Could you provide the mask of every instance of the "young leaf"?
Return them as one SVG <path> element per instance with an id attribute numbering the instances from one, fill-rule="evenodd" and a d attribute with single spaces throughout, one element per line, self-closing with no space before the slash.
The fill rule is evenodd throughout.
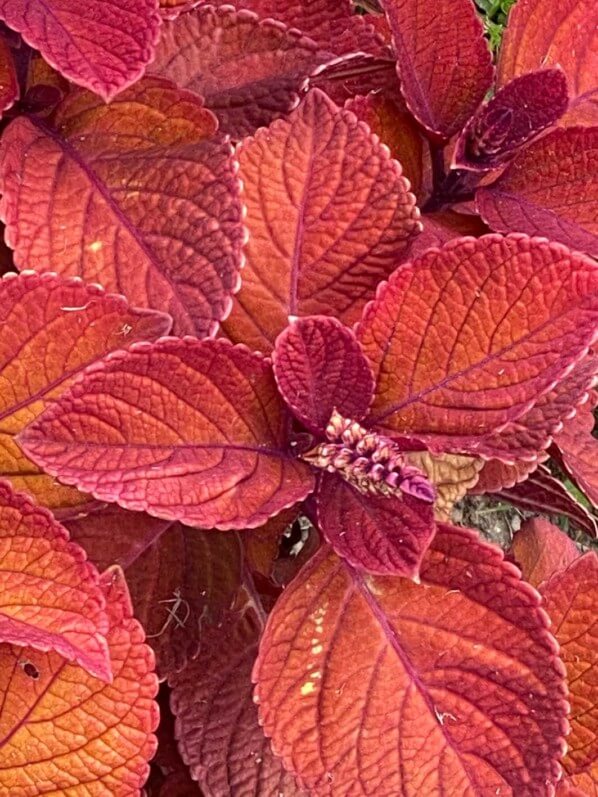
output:
<path id="1" fill-rule="evenodd" d="M 285 772 L 281 763 L 274 755 L 258 722 L 257 709 L 252 700 L 251 672 L 257 652 L 258 642 L 262 627 L 255 610 L 248 605 L 242 612 L 230 616 L 221 629 L 205 629 L 199 657 L 190 663 L 184 671 L 169 680 L 172 689 L 171 706 L 176 718 L 175 732 L 183 759 L 188 765 L 206 797 L 252 797 L 257 794 L 296 797 L 302 794 L 291 775 Z"/>
<path id="2" fill-rule="evenodd" d="M 541 464 L 527 479 L 507 489 L 501 489 L 494 492 L 495 497 L 505 500 L 528 511 L 539 512 L 557 517 L 565 516 L 578 528 L 594 538 L 598 537 L 598 525 L 596 519 L 575 498 L 558 479 L 554 478 L 546 467 Z"/>
<path id="3" fill-rule="evenodd" d="M 577 127 L 555 130 L 526 147 L 492 185 L 479 189 L 476 195 L 477 208 L 488 225 L 498 232 L 520 231 L 532 235 L 542 235 L 593 255 L 598 255 L 598 223 L 595 210 L 598 199 L 598 127 L 586 128 Z"/>
<path id="4" fill-rule="evenodd" d="M 485 171 L 497 167 L 519 147 L 556 122 L 565 111 L 568 104 L 567 81 L 561 69 L 537 70 L 514 79 L 501 89 L 473 115 L 461 133 L 457 142 L 454 158 L 455 165 L 462 168 Z"/>
<path id="5" fill-rule="evenodd" d="M 432 504 L 427 504 L 407 495 L 403 497 L 365 495 L 335 475 L 324 473 L 316 495 L 318 525 L 325 538 L 332 546 L 336 553 L 357 569 L 380 575 L 396 575 L 418 580 L 422 559 L 436 531 Z"/>
<path id="6" fill-rule="evenodd" d="M 22 452 L 15 441 L 15 436 L 64 390 L 83 369 L 109 352 L 137 341 L 156 338 L 169 332 L 171 319 L 160 313 L 130 308 L 123 297 L 107 294 L 98 286 L 82 284 L 79 280 L 66 279 L 53 274 L 39 274 L 24 272 L 17 276 L 12 274 L 0 281 L 0 447 L 0 475 L 10 480 L 16 488 L 26 490 L 40 503 L 54 510 L 74 508 L 89 501 L 89 497 L 73 489 L 60 485 L 39 470 Z"/>
<path id="7" fill-rule="evenodd" d="M 139 513 L 127 512 L 116 505 L 66 524 L 73 539 L 83 546 L 90 559 L 101 568 L 116 562 L 124 569 L 135 615 L 142 624 L 156 655 L 158 675 L 162 678 L 183 668 L 188 660 L 198 654 L 200 635 L 206 623 L 216 623 L 224 611 L 231 608 L 241 580 L 241 547 L 237 535 L 201 531 Z"/>
<path id="8" fill-rule="evenodd" d="M 296 773 L 312 795 L 425 793 L 431 797 L 449 794 L 492 794 L 500 787 L 523 797 L 541 794 L 558 776 L 566 726 L 563 674 L 537 592 L 519 580 L 518 570 L 504 561 L 499 550 L 484 543 L 467 530 L 441 526 L 423 563 L 421 586 L 401 578 L 363 576 L 324 547 L 306 566 L 279 599 L 267 623 L 254 672 L 258 704 L 265 731 L 287 768 Z"/>
<path id="9" fill-rule="evenodd" d="M 596 617 L 596 607 L 598 603 L 598 555 L 594 552 L 590 552 L 575 560 L 564 572 L 557 573 L 541 586 L 545 607 L 551 619 L 553 631 L 560 646 L 561 656 L 567 670 L 571 708 L 571 732 L 567 739 L 568 751 L 562 766 L 568 774 L 574 774 L 595 763 L 598 756 L 598 682 L 596 675 L 598 668 L 598 621 Z"/>
<path id="10" fill-rule="evenodd" d="M 418 121 L 431 132 L 448 139 L 461 128 L 483 99 L 492 82 L 493 72 L 490 52 L 483 34 L 483 27 L 471 0 L 382 0 L 381 5 L 385 12 L 392 34 L 402 92 L 408 106 Z M 442 45 L 439 53 L 439 41 Z"/>
<path id="11" fill-rule="evenodd" d="M 515 535 L 510 549 L 510 553 L 522 571 L 522 575 L 525 580 L 537 587 L 556 572 L 566 569 L 568 565 L 580 556 L 580 551 L 571 538 L 560 529 L 545 519 L 538 517 L 526 521 Z"/>
<path id="12" fill-rule="evenodd" d="M 147 763 L 155 751 L 156 745 L 152 732 L 158 724 L 158 709 L 153 699 L 157 691 L 157 680 L 153 672 L 153 655 L 145 643 L 141 626 L 133 620 L 125 582 L 121 572 L 116 568 L 103 574 L 102 579 L 108 607 L 109 626 L 107 637 L 114 680 L 109 686 L 55 653 L 41 653 L 32 649 L 0 644 L 0 692 L 3 708 L 0 718 L 0 764 L 2 768 L 2 786 L 9 795 L 26 794 L 33 797 L 51 794 L 49 788 L 56 794 L 83 797 L 93 794 L 125 794 L 137 797 L 150 769 Z"/>
<path id="13" fill-rule="evenodd" d="M 146 65 L 152 59 L 159 32 L 158 0 L 88 0 L 79 4 L 64 0 L 0 0 L 0 17 L 11 28 L 20 32 L 27 43 L 41 51 L 44 58 L 70 80 L 99 94 L 107 101 L 142 75 Z"/>
<path id="14" fill-rule="evenodd" d="M 513 78 L 541 68 L 558 65 L 565 71 L 572 100 L 569 110 L 562 122 L 567 125 L 580 124 L 596 124 L 598 120 L 598 90 L 595 79 L 597 45 L 596 34 L 598 18 L 595 0 L 518 0 L 510 13 L 501 49 L 498 70 L 499 84 L 503 85 Z"/>
<path id="15" fill-rule="evenodd" d="M 250 233 L 241 292 L 235 300 L 231 316 L 223 326 L 230 338 L 269 352 L 277 336 L 286 326 L 290 316 L 332 314 L 348 324 L 356 321 L 363 306 L 373 294 L 377 282 L 392 271 L 410 236 L 418 230 L 418 211 L 398 163 L 390 159 L 388 151 L 351 112 L 338 108 L 321 92 L 313 89 L 287 120 L 280 120 L 241 144 L 239 156 L 247 210 L 246 223 Z"/>
<path id="16" fill-rule="evenodd" d="M 207 106 L 216 113 L 222 130 L 238 139 L 251 134 L 259 127 L 266 126 L 278 117 L 286 115 L 299 101 L 298 92 L 310 72 L 318 65 L 332 56 L 319 50 L 312 40 L 271 20 L 261 20 L 249 11 L 237 12 L 228 6 L 217 8 L 207 5 L 198 7 L 164 24 L 155 59 L 150 68 L 151 73 L 168 78 L 180 86 L 191 90 L 204 97 Z"/>
<path id="17" fill-rule="evenodd" d="M 390 92 L 382 93 L 373 91 L 365 96 L 357 96 L 345 103 L 345 108 L 351 111 L 361 120 L 365 122 L 370 128 L 390 150 L 392 157 L 400 162 L 405 176 L 409 181 L 411 189 L 420 201 L 426 198 L 430 187 L 428 184 L 430 175 L 429 148 L 418 125 L 409 113 L 400 97 L 397 83 L 394 97 Z"/>
<path id="18" fill-rule="evenodd" d="M 269 362 L 262 357 L 223 341 L 166 338 L 154 344 L 138 343 L 127 352 L 117 352 L 92 369 L 20 435 L 19 442 L 27 454 L 51 474 L 94 494 L 99 499 L 119 503 L 122 507 L 207 528 L 232 529 L 260 526 L 271 516 L 309 495 L 315 483 L 309 466 L 293 457 L 286 449 L 286 411 L 278 395 Z"/>
<path id="19" fill-rule="evenodd" d="M 584 356 L 596 332 L 598 271 L 594 262 L 561 246 L 525 236 L 486 236 L 479 239 L 463 239 L 448 243 L 440 250 L 432 250 L 395 272 L 366 309 L 356 333 L 375 373 L 376 392 L 366 423 L 393 434 L 426 435 L 442 449 L 476 454 L 481 439 L 522 415 Z"/>
<path id="20" fill-rule="evenodd" d="M 580 488 L 594 505 L 598 506 L 598 474 L 596 470 L 596 463 L 598 459 L 598 441 L 592 434 L 595 424 L 594 409 L 598 401 L 598 395 L 594 390 L 589 401 L 579 407 L 574 417 L 565 422 L 561 431 L 555 435 L 554 441 L 560 453 L 565 467 Z"/>
<path id="21" fill-rule="evenodd" d="M 298 419 L 314 432 L 323 432 L 335 410 L 345 417 L 358 421 L 364 417 L 372 400 L 374 384 L 371 369 L 352 331 L 331 317 L 311 316 L 296 321 L 288 326 L 277 338 L 273 355 L 274 374 L 281 394 Z"/>
<path id="22" fill-rule="evenodd" d="M 214 334 L 219 322 L 229 311 L 232 293 L 238 288 L 243 232 L 239 184 L 230 144 L 220 139 L 209 139 L 215 128 L 214 118 L 195 95 L 156 78 L 138 83 L 107 106 L 82 92 L 66 99 L 55 117 L 56 130 L 35 117 L 18 117 L 4 133 L 0 147 L 0 184 L 3 194 L 0 212 L 7 225 L 7 241 L 15 250 L 15 261 L 20 268 L 28 266 L 100 282 L 106 289 L 124 293 L 134 305 L 166 310 L 175 318 L 175 331 L 201 336 Z"/>
<path id="23" fill-rule="evenodd" d="M 80 665 L 95 677 L 110 682 L 112 675 L 105 637 L 108 626 L 104 599 L 95 567 L 85 561 L 85 553 L 79 546 L 69 542 L 67 532 L 48 511 L 35 505 L 23 493 L 14 493 L 6 482 L 0 483 L 0 642 L 34 648 L 41 651 L 55 651 L 63 657 Z"/>

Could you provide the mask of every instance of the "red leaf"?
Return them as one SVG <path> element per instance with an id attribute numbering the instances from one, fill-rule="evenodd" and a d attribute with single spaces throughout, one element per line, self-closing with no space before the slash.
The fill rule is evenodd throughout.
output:
<path id="1" fill-rule="evenodd" d="M 53 274 L 38 275 L 29 271 L 17 276 L 13 274 L 0 282 L 0 448 L 0 475 L 9 478 L 18 489 L 25 489 L 41 504 L 52 509 L 67 511 L 89 502 L 90 498 L 71 488 L 64 487 L 38 469 L 21 451 L 15 441 L 15 436 L 64 390 L 83 369 L 109 352 L 140 340 L 154 339 L 170 331 L 171 319 L 159 313 L 130 308 L 122 296 L 105 294 L 99 286 L 85 285 L 78 280 L 61 278 Z"/>
<path id="2" fill-rule="evenodd" d="M 594 0 L 518 0 L 516 6 L 511 9 L 500 52 L 498 71 L 499 83 L 503 85 L 515 77 L 548 66 L 560 66 L 566 74 L 572 99 L 569 111 L 561 123 L 570 125 L 585 122 L 592 125 L 598 122 L 598 90 L 596 86 L 595 76 L 598 70 L 596 31 L 598 22 L 597 9 Z"/>
<path id="3" fill-rule="evenodd" d="M 336 475 L 324 474 L 317 492 L 318 526 L 337 554 L 348 561 L 350 565 L 366 572 L 383 575 L 396 575 L 418 580 L 421 562 L 436 530 L 432 504 L 426 504 L 407 495 L 403 497 L 363 495 Z"/>
<path id="4" fill-rule="evenodd" d="M 254 795 L 294 797 L 301 794 L 291 775 L 285 772 L 280 761 L 274 756 L 258 722 L 257 709 L 252 700 L 251 670 L 255 660 L 261 625 L 254 610 L 247 606 L 241 614 L 230 617 L 227 625 L 217 631 L 208 630 L 203 637 L 200 655 L 184 671 L 169 680 L 172 687 L 171 705 L 176 718 L 176 734 L 183 759 L 190 767 L 193 776 L 199 783 L 206 797 L 250 797 Z"/>
<path id="5" fill-rule="evenodd" d="M 266 126 L 279 117 L 286 115 L 299 101 L 299 90 L 309 73 L 318 65 L 332 56 L 319 50 L 312 40 L 271 20 L 261 20 L 249 11 L 236 12 L 229 6 L 218 8 L 209 5 L 199 7 L 164 25 L 155 60 L 150 72 L 170 79 L 180 86 L 191 90 L 204 97 L 207 106 L 216 113 L 223 131 L 239 139 L 252 133 L 259 127 Z"/>
<path id="6" fill-rule="evenodd" d="M 594 538 L 598 536 L 598 525 L 596 520 L 574 497 L 563 485 L 560 481 L 551 476 L 550 472 L 546 467 L 541 465 L 524 481 L 508 489 L 497 490 L 494 495 L 528 511 L 538 512 L 556 516 L 563 515 L 571 520 L 575 526 Z"/>
<path id="7" fill-rule="evenodd" d="M 286 449 L 286 415 L 267 359 L 224 341 L 167 338 L 154 344 L 138 343 L 127 352 L 117 352 L 92 369 L 20 435 L 20 445 L 44 470 L 105 500 L 119 503 L 122 507 L 207 528 L 232 529 L 258 526 L 280 511 L 305 497 L 313 490 L 313 476 L 308 466 L 291 456 Z"/>
<path id="8" fill-rule="evenodd" d="M 498 232 L 519 231 L 532 235 L 542 235 L 593 255 L 598 255 L 598 223 L 595 210 L 598 199 L 598 128 L 579 128 L 556 129 L 527 147 L 519 154 L 495 183 L 477 191 L 476 202 L 479 212 L 490 227 Z"/>
<path id="9" fill-rule="evenodd" d="M 370 128 L 390 150 L 392 157 L 400 162 L 405 176 L 409 181 L 411 189 L 421 202 L 428 195 L 430 188 L 431 167 L 428 146 L 419 127 L 398 96 L 395 100 L 390 92 L 384 93 L 372 92 L 365 96 L 358 96 L 346 102 L 345 108 L 353 112 L 357 118 L 366 122 Z M 398 95 L 398 81 L 394 92 Z"/>
<path id="10" fill-rule="evenodd" d="M 589 401 L 577 409 L 576 415 L 565 422 L 561 431 L 555 435 L 554 441 L 562 456 L 563 463 L 569 473 L 593 504 L 598 506 L 598 474 L 596 470 L 596 463 L 598 459 L 598 440 L 591 435 L 595 425 L 594 409 L 598 401 L 598 394 L 594 391 Z"/>
<path id="11" fill-rule="evenodd" d="M 153 657 L 149 648 L 143 644 L 143 630 L 131 617 L 130 603 L 122 573 L 116 568 L 103 574 L 102 580 L 106 596 L 109 622 L 107 637 L 114 680 L 110 685 L 92 677 L 80 667 L 68 663 L 56 653 L 41 653 L 28 648 L 0 645 L 0 691 L 3 711 L 0 720 L 0 758 L 2 762 L 2 787 L 6 794 L 33 797 L 51 794 L 84 797 L 91 795 L 128 795 L 138 797 L 149 770 L 148 762 L 156 750 L 156 741 L 153 733 L 158 723 L 158 708 L 153 699 L 157 691 L 157 680 L 152 671 Z"/>
<path id="12" fill-rule="evenodd" d="M 457 167 L 483 171 L 495 168 L 512 155 L 516 148 L 524 144 L 555 123 L 566 110 L 568 103 L 567 82 L 563 72 L 559 69 L 535 71 L 512 80 L 479 109 L 468 122 L 457 141 L 454 162 Z"/>
<path id="13" fill-rule="evenodd" d="M 39 50 L 47 61 L 69 79 L 101 95 L 106 101 L 139 78 L 152 57 L 159 32 L 158 0 L 120 0 L 116 2 L 101 0 L 91 0 L 78 4 L 70 0 L 0 0 L 0 16 L 9 27 L 20 32 L 27 43 Z"/>
<path id="14" fill-rule="evenodd" d="M 512 487 L 525 480 L 538 466 L 538 460 L 532 461 L 521 460 L 509 465 L 497 459 L 491 459 L 484 462 L 477 482 L 469 492 L 475 494 L 494 493 Z M 544 459 L 548 458 L 548 454 L 544 454 Z"/>
<path id="15" fill-rule="evenodd" d="M 125 293 L 133 304 L 169 311 L 179 332 L 201 336 L 215 334 L 219 321 L 229 312 L 232 292 L 238 288 L 243 233 L 239 183 L 230 145 L 219 139 L 206 140 L 215 130 L 215 119 L 196 96 L 155 77 L 137 84 L 106 106 L 87 93 L 77 93 L 58 108 L 55 131 L 38 118 L 19 117 L 5 131 L 0 149 L 0 184 L 3 194 L 0 212 L 7 225 L 7 241 L 15 250 L 15 261 L 19 267 L 35 267 L 102 283 L 107 289 Z"/>
<path id="16" fill-rule="evenodd" d="M 442 525 L 423 564 L 421 586 L 401 578 L 364 576 L 324 548 L 314 557 L 282 595 L 269 618 L 254 671 L 261 720 L 285 766 L 298 774 L 312 794 L 424 794 L 433 797 L 449 794 L 495 794 L 497 787 L 522 797 L 542 794 L 559 773 L 558 760 L 563 750 L 567 708 L 560 662 L 535 590 L 520 581 L 517 569 L 504 561 L 499 550 L 484 543 L 468 531 Z"/>
<path id="17" fill-rule="evenodd" d="M 262 19 L 272 18 L 281 22 L 289 27 L 298 29 L 325 48 L 340 56 L 346 53 L 363 52 L 378 55 L 386 51 L 383 41 L 366 18 L 356 15 L 353 0 L 226 0 L 226 4 L 253 11 Z"/>
<path id="18" fill-rule="evenodd" d="M 216 623 L 224 611 L 231 608 L 240 583 L 241 547 L 237 535 L 202 531 L 112 506 L 81 519 L 66 524 L 73 539 L 84 547 L 89 557 L 102 568 L 114 562 L 124 568 L 136 618 L 142 623 L 156 656 L 158 674 L 163 678 L 184 667 L 188 659 L 197 655 L 202 627 L 207 623 Z"/>
<path id="19" fill-rule="evenodd" d="M 14 493 L 6 482 L 0 482 L 0 642 L 29 647 L 42 651 L 55 651 L 63 657 L 80 665 L 95 677 L 110 682 L 112 674 L 105 636 L 108 626 L 104 599 L 95 567 L 85 561 L 85 553 L 79 546 L 68 542 L 68 534 L 49 512 L 35 505 L 23 493 Z"/>
<path id="20" fill-rule="evenodd" d="M 412 260 L 431 248 L 439 247 L 451 240 L 465 236 L 479 237 L 491 231 L 477 215 L 468 215 L 450 210 L 444 210 L 438 212 L 422 214 L 421 221 L 424 230 L 411 240 L 409 250 L 403 261 Z"/>
<path id="21" fill-rule="evenodd" d="M 320 88 L 338 105 L 344 105 L 348 99 L 367 96 L 370 92 L 375 92 L 382 97 L 395 97 L 398 91 L 398 84 L 395 60 L 388 55 L 384 56 L 376 56 L 361 52 L 347 54 L 335 59 L 315 69 L 313 73 L 308 80 L 308 87 Z"/>
<path id="22" fill-rule="evenodd" d="M 385 11 L 392 34 L 402 92 L 413 115 L 430 131 L 447 139 L 460 129 L 482 101 L 492 82 L 493 72 L 490 52 L 483 34 L 483 27 L 471 0 L 382 0 L 381 4 Z"/>
<path id="23" fill-rule="evenodd" d="M 598 603 L 598 556 L 593 551 L 577 559 L 563 572 L 557 573 L 541 587 L 546 609 L 550 616 L 554 633 L 560 646 L 561 656 L 566 667 L 569 689 L 571 734 L 567 738 L 568 750 L 562 766 L 568 774 L 574 774 L 594 764 L 598 756 L 598 629 L 596 610 Z"/>
<path id="24" fill-rule="evenodd" d="M 352 331 L 345 327 L 334 318 L 319 316 L 312 316 L 292 322 L 277 339 L 273 355 L 274 374 L 281 394 L 298 419 L 315 433 L 324 431 L 335 409 L 344 417 L 360 421 L 367 412 L 373 396 L 373 376 L 368 363 Z"/>
<path id="25" fill-rule="evenodd" d="M 12 51 L 4 39 L 0 36 L 0 118 L 6 110 L 10 109 L 19 96 L 19 88 Z"/>
<path id="26" fill-rule="evenodd" d="M 477 449 L 480 456 L 494 457 L 516 463 L 520 460 L 536 461 L 547 456 L 543 451 L 548 447 L 555 432 L 562 427 L 564 421 L 575 412 L 579 404 L 587 398 L 588 391 L 598 375 L 598 359 L 588 356 L 551 390 L 539 399 L 530 410 L 515 421 L 508 424 L 498 433 L 490 435 L 481 441 Z"/>
<path id="27" fill-rule="evenodd" d="M 231 338 L 262 350 L 271 350 L 276 337 L 287 325 L 289 316 L 335 315 L 348 324 L 356 320 L 379 280 L 391 273 L 410 235 L 418 229 L 418 211 L 397 163 L 351 112 L 336 107 L 322 92 L 313 89 L 287 121 L 280 120 L 241 144 L 239 152 L 249 232 L 242 288 L 224 329 Z"/>
<path id="28" fill-rule="evenodd" d="M 521 569 L 523 578 L 536 587 L 549 578 L 556 572 L 563 570 L 572 562 L 580 556 L 580 552 L 576 545 L 570 537 L 553 524 L 542 518 L 534 518 L 525 522 L 521 528 L 515 535 L 509 552 Z"/>
<path id="29" fill-rule="evenodd" d="M 527 237 L 490 235 L 477 239 L 460 239 L 427 253 L 395 272 L 366 309 L 356 332 L 374 371 L 377 386 L 367 422 L 391 434 L 427 436 L 442 449 L 477 454 L 480 440 L 522 416 L 582 358 L 596 333 L 596 309 L 592 309 L 598 278 L 595 263 L 558 245 Z"/>

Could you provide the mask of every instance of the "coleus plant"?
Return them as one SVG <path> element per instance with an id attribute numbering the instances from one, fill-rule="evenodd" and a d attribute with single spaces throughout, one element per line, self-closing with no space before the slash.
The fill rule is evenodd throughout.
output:
<path id="1" fill-rule="evenodd" d="M 527 522 L 507 554 L 451 521 L 454 503 L 470 493 L 488 494 L 595 536 L 594 342 L 598 328 L 596 101 L 591 32 L 597 9 L 583 0 L 520 0 L 512 9 L 495 68 L 472 0 L 315 1 L 241 0 L 232 4 L 122 0 L 117 4 L 0 0 L 3 131 L 0 140 L 0 211 L 6 227 L 0 293 L 0 572 L 0 794 L 231 795 L 593 795 L 597 744 L 595 598 L 597 559 L 544 519 Z"/>

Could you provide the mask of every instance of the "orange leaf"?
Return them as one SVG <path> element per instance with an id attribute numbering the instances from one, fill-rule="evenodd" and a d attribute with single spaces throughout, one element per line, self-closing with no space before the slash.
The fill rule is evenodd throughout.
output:
<path id="1" fill-rule="evenodd" d="M 153 672 L 153 654 L 143 642 L 144 635 L 140 625 L 131 618 L 131 608 L 122 572 L 116 567 L 102 576 L 107 601 L 110 626 L 107 635 L 114 680 L 108 685 L 91 676 L 80 667 L 68 663 L 56 653 L 41 653 L 31 649 L 0 644 L 0 691 L 2 706 L 0 717 L 0 766 L 3 795 L 26 797 L 88 797 L 92 795 L 124 795 L 138 797 L 149 768 L 147 762 L 155 752 L 156 742 L 152 732 L 158 724 L 158 709 L 153 699 L 157 691 L 157 681 Z"/>
<path id="2" fill-rule="evenodd" d="M 36 506 L 23 494 L 13 492 L 7 483 L 0 481 L 0 642 L 32 647 L 42 651 L 56 651 L 66 659 L 76 662 L 95 676 L 107 681 L 112 678 L 105 636 L 108 626 L 103 595 L 99 585 L 99 576 L 94 566 L 87 562 L 83 549 L 68 541 L 68 534 L 47 510 Z"/>
<path id="3" fill-rule="evenodd" d="M 232 339 L 263 351 L 270 351 L 278 334 L 287 326 L 289 316 L 334 315 L 347 324 L 356 321 L 365 302 L 372 297 L 377 283 L 392 271 L 411 234 L 418 230 L 418 211 L 398 163 L 390 159 L 388 151 L 351 112 L 338 108 L 326 95 L 314 88 L 291 115 L 244 141 L 239 150 L 240 172 L 244 184 L 249 238 L 240 294 L 235 298 L 230 318 L 222 326 Z"/>
<path id="4" fill-rule="evenodd" d="M 170 327 L 170 319 L 163 314 L 130 308 L 123 297 L 107 294 L 96 285 L 84 285 L 78 280 L 61 278 L 53 274 L 36 275 L 30 271 L 17 275 L 7 275 L 0 284 L 0 475 L 9 479 L 17 489 L 25 489 L 40 503 L 54 510 L 70 508 L 89 501 L 90 497 L 62 485 L 43 473 L 22 453 L 13 438 L 29 423 L 88 365 L 112 350 L 119 349 L 135 341 L 154 338 L 167 333 Z"/>
<path id="5" fill-rule="evenodd" d="M 402 578 L 363 575 L 323 547 L 281 595 L 267 623 L 253 675 L 263 728 L 288 769 L 298 774 L 312 795 L 457 795 L 465 797 L 502 793 L 526 797 L 538 797 L 559 775 L 558 759 L 563 752 L 567 705 L 562 670 L 537 591 L 520 581 L 518 569 L 504 561 L 499 550 L 482 542 L 469 531 L 441 525 L 422 566 L 420 586 Z"/>
<path id="6" fill-rule="evenodd" d="M 515 535 L 510 549 L 510 553 L 521 569 L 523 578 L 536 587 L 556 572 L 564 569 L 580 555 L 580 551 L 570 537 L 553 524 L 540 516 L 527 521 Z"/>
<path id="7" fill-rule="evenodd" d="M 552 621 L 552 629 L 560 645 L 562 659 L 566 667 L 569 690 L 571 732 L 567 739 L 568 751 L 562 766 L 568 774 L 573 775 L 593 765 L 598 757 L 598 618 L 595 610 L 598 605 L 598 555 L 593 551 L 577 559 L 564 571 L 557 573 L 541 586 L 546 609 Z"/>

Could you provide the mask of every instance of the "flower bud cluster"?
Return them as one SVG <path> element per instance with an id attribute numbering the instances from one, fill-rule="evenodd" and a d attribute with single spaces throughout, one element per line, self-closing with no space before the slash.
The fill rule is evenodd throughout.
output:
<path id="1" fill-rule="evenodd" d="M 428 503 L 434 502 L 436 495 L 434 487 L 422 471 L 414 466 L 407 464 L 397 445 L 389 438 L 375 432 L 367 430 L 358 423 L 342 416 L 335 409 L 325 430 L 327 442 L 322 443 L 303 455 L 304 459 L 314 466 L 332 473 L 337 473 L 361 492 L 376 495 L 396 495 L 407 494 Z"/>

